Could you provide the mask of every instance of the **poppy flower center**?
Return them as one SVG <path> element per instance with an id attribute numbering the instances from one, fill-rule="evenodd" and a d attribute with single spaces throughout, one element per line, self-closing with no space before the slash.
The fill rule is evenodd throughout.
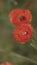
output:
<path id="1" fill-rule="evenodd" d="M 26 31 L 22 33 L 25 35 L 27 35 L 29 33 Z"/>
<path id="2" fill-rule="evenodd" d="M 24 16 L 20 16 L 22 17 L 19 17 L 20 22 L 21 21 L 26 20 L 26 17 Z"/>

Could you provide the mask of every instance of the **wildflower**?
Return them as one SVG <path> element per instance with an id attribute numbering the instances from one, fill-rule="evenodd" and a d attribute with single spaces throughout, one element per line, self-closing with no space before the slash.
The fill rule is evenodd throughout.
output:
<path id="1" fill-rule="evenodd" d="M 27 9 L 28 10 L 16 9 L 14 10 L 12 10 L 9 15 L 9 16 L 11 23 L 15 24 L 14 25 L 18 26 L 22 24 L 26 24 L 31 22 L 32 18 L 31 12 Z"/>
<path id="2" fill-rule="evenodd" d="M 0 64 L 2 65 L 14 65 L 12 63 L 6 62 L 4 63 Z"/>
<path id="3" fill-rule="evenodd" d="M 27 42 L 32 38 L 33 34 L 33 27 L 29 24 L 27 24 L 23 25 L 25 24 L 22 25 L 16 29 L 13 33 L 15 38 L 18 42 L 21 42 L 21 44 L 25 44 Z"/>
<path id="4" fill-rule="evenodd" d="M 0 9 L 3 8 L 4 2 L 1 0 L 0 3 Z"/>

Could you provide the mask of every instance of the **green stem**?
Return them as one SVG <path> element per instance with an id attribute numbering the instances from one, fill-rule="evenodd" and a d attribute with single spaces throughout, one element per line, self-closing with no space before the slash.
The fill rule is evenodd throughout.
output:
<path id="1" fill-rule="evenodd" d="M 21 55 L 17 54 L 13 52 L 14 53 L 10 53 L 10 54 L 12 57 L 16 57 L 16 60 L 17 58 L 20 63 L 20 60 L 24 62 L 25 61 L 29 61 L 33 63 L 37 64 L 37 61 L 31 59 Z M 15 59 L 14 58 L 14 60 L 15 60 Z"/>
<path id="2" fill-rule="evenodd" d="M 19 62 L 17 63 L 21 62 L 25 62 L 26 61 L 31 62 L 35 64 L 37 64 L 37 61 L 34 60 L 27 57 L 21 55 L 14 52 L 9 52 L 9 53 L 2 49 L 0 51 L 6 54 L 7 53 L 10 57 L 11 55 L 12 60 L 16 61 L 16 63 Z"/>
<path id="3" fill-rule="evenodd" d="M 33 48 L 37 50 L 37 46 L 35 42 L 30 44 Z"/>

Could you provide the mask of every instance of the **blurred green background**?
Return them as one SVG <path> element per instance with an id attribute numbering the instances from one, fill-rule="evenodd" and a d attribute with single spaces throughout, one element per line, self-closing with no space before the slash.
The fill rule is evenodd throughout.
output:
<path id="1" fill-rule="evenodd" d="M 14 64 L 15 65 L 37 65 L 37 0 L 0 0 L 0 63 L 2 63 L 8 61 Z M 34 35 L 32 39 L 26 44 L 23 45 L 16 41 L 13 36 L 12 32 L 16 29 L 16 27 L 10 23 L 9 16 L 10 11 L 14 9 L 16 9 L 17 8 L 24 9 L 28 9 L 26 8 L 30 9 L 30 10 L 32 14 L 32 22 L 31 23 L 34 29 L 34 34 L 33 32 Z"/>

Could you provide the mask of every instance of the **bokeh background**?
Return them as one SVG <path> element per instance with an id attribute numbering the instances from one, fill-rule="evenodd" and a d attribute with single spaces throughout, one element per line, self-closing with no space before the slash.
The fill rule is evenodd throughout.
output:
<path id="1" fill-rule="evenodd" d="M 0 63 L 2 63 L 8 61 L 14 64 L 15 65 L 37 65 L 37 0 L 0 0 Z M 30 9 L 30 10 L 32 14 L 32 22 L 31 23 L 34 29 L 34 33 L 32 34 L 34 34 L 32 39 L 30 41 L 23 45 L 16 41 L 13 36 L 12 32 L 17 28 L 12 24 L 11 23 L 9 19 L 9 14 L 11 10 L 16 9 L 16 8 L 25 9 Z"/>

